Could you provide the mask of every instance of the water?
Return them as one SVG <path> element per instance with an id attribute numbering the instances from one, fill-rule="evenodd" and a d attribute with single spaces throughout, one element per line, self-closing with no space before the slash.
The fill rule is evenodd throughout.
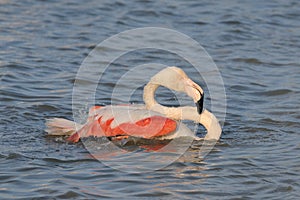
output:
<path id="1" fill-rule="evenodd" d="M 56 199 L 143 198 L 172 199 L 296 199 L 300 197 L 299 187 L 300 163 L 299 121 L 300 117 L 300 61 L 299 57 L 300 41 L 300 18 L 299 1 L 295 0 L 262 2 L 258 1 L 222 1 L 218 2 L 204 1 L 186 1 L 182 2 L 164 1 L 88 1 L 84 3 L 80 1 L 12 1 L 0 0 L 0 106 L 1 110 L 0 123 L 0 182 L 0 199 L 52 198 Z M 196 159 L 195 154 L 199 149 L 195 142 L 181 158 L 164 168 L 143 174 L 130 174 L 115 170 L 92 158 L 82 144 L 68 144 L 61 138 L 53 138 L 45 137 L 44 120 L 49 117 L 61 117 L 72 118 L 72 90 L 77 70 L 84 59 L 94 46 L 108 37 L 126 30 L 147 26 L 156 26 L 174 29 L 188 35 L 203 45 L 219 67 L 224 81 L 227 97 L 227 114 L 221 139 L 210 154 L 203 160 Z M 126 59 L 139 64 L 153 59 L 173 64 L 177 61 L 171 57 L 167 62 L 165 57 L 155 52 L 140 52 L 139 58 L 134 55 Z M 98 89 L 101 103 L 109 103 L 110 96 L 105 96 L 112 86 L 109 82 Z M 176 99 L 160 96 L 164 102 L 170 105 L 177 105 Z M 185 62 L 179 62 L 192 79 L 196 79 Z M 142 87 L 140 87 L 133 98 L 132 102 L 141 102 L 140 96 Z"/>

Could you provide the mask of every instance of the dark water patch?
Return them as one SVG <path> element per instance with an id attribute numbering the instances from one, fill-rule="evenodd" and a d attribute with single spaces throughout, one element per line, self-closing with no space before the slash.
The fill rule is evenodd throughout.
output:
<path id="1" fill-rule="evenodd" d="M 292 127 L 292 129 L 297 127 L 298 126 L 298 122 L 294 120 L 282 119 L 284 120 L 278 120 L 267 118 L 262 120 L 259 122 L 265 125 L 265 126 L 269 125 L 274 127 L 281 128 L 278 130 L 284 130 L 289 132 L 291 131 L 288 131 L 290 127 L 291 129 Z"/>
<path id="2" fill-rule="evenodd" d="M 25 65 L 21 63 L 10 63 L 6 65 L 3 66 L 10 70 L 19 70 L 23 71 L 22 70 L 26 72 L 28 69 L 31 69 L 31 67 L 27 65 Z"/>
<path id="3" fill-rule="evenodd" d="M 232 60 L 236 62 L 241 62 L 251 64 L 263 64 L 265 63 L 256 58 L 236 58 Z"/>
<path id="4" fill-rule="evenodd" d="M 225 21 L 221 21 L 220 23 L 230 25 L 240 25 L 243 23 L 241 21 L 233 20 L 223 20 Z"/>
<path id="5" fill-rule="evenodd" d="M 61 109 L 54 105 L 47 105 L 39 104 L 41 105 L 36 105 L 32 107 L 38 112 L 42 112 L 53 111 L 58 111 Z"/>
<path id="6" fill-rule="evenodd" d="M 135 16 L 139 17 L 142 16 L 153 17 L 157 17 L 159 16 L 158 13 L 152 10 L 144 11 L 146 10 L 134 10 L 129 12 L 126 14 Z"/>
<path id="7" fill-rule="evenodd" d="M 132 196 L 142 198 L 144 197 L 145 199 L 146 197 L 151 198 L 159 197 L 160 198 L 167 198 L 169 196 L 174 196 L 171 194 L 166 192 L 160 191 L 149 191 L 145 193 L 141 192 L 141 194 L 135 194 Z"/>
<path id="8" fill-rule="evenodd" d="M 264 84 L 257 82 L 251 82 L 250 85 L 255 86 L 262 87 L 260 88 L 265 88 L 268 87 Z"/>
<path id="9" fill-rule="evenodd" d="M 54 163 L 74 163 L 81 162 L 85 162 L 90 161 L 88 162 L 93 161 L 91 162 L 95 161 L 95 160 L 91 158 L 92 159 L 85 159 L 81 160 L 75 159 L 74 160 L 70 159 L 63 159 L 65 160 L 54 158 L 43 158 L 43 161 L 48 162 L 53 164 Z"/>
<path id="10" fill-rule="evenodd" d="M 74 191 L 68 191 L 63 194 L 59 195 L 58 195 L 55 197 L 62 199 L 72 199 L 76 198 L 85 197 L 79 193 L 78 193 Z"/>
<path id="11" fill-rule="evenodd" d="M 41 96 L 37 94 L 33 95 L 28 94 L 23 91 L 16 92 L 12 91 L 3 91 L 3 93 L 2 93 L 4 97 L 2 100 L 5 101 L 23 101 L 31 102 L 42 101 L 46 101 L 50 99 L 56 99 L 58 98 L 57 95 L 53 94 L 54 95 L 49 95 Z"/>
<path id="12" fill-rule="evenodd" d="M 181 21 L 180 23 L 184 24 L 185 25 L 189 24 L 193 25 L 200 26 L 208 25 L 209 23 L 202 21 Z"/>
<path id="13" fill-rule="evenodd" d="M 7 155 L 6 158 L 6 159 L 10 160 L 11 158 L 11 160 L 24 158 L 24 156 L 18 153 L 11 153 Z"/>
<path id="14" fill-rule="evenodd" d="M 234 86 L 230 86 L 229 90 L 238 91 L 243 92 L 247 91 L 251 91 L 253 89 L 249 86 L 245 85 L 232 85 Z"/>
<path id="15" fill-rule="evenodd" d="M 251 94 L 256 95 L 263 96 L 267 97 L 280 96 L 294 93 L 295 92 L 289 89 L 275 89 L 277 90 L 272 90 L 261 92 L 255 92 Z"/>

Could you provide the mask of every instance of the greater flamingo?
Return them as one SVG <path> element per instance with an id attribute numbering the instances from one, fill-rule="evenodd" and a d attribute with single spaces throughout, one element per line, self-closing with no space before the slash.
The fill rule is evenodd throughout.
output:
<path id="1" fill-rule="evenodd" d="M 47 128 L 46 131 L 50 135 L 69 135 L 67 140 L 73 142 L 78 142 L 80 138 L 92 136 L 99 137 L 107 137 L 119 139 L 130 136 L 151 139 L 171 139 L 176 137 L 185 136 L 195 137 L 193 133 L 184 125 L 179 125 L 178 120 L 191 120 L 202 125 L 206 128 L 207 132 L 205 139 L 212 140 L 219 140 L 222 131 L 219 123 L 217 119 L 212 113 L 205 109 L 203 111 L 203 105 L 204 93 L 201 87 L 194 82 L 186 75 L 184 71 L 177 67 L 167 67 L 153 76 L 149 82 L 144 88 L 143 98 L 146 105 L 120 105 L 94 106 L 90 108 L 89 115 L 86 123 L 82 125 L 76 123 L 62 118 L 58 118 L 48 119 L 46 123 Z M 196 107 L 187 106 L 177 107 L 168 107 L 158 104 L 154 97 L 156 89 L 161 86 L 177 91 L 184 92 L 194 100 Z"/>

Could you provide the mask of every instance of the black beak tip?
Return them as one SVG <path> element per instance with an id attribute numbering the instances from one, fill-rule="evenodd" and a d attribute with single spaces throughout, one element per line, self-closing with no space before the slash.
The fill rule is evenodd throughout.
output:
<path id="1" fill-rule="evenodd" d="M 202 95 L 201 96 L 200 100 L 199 100 L 196 102 L 197 110 L 198 113 L 201 114 L 203 110 L 203 104 L 204 98 L 204 94 Z"/>

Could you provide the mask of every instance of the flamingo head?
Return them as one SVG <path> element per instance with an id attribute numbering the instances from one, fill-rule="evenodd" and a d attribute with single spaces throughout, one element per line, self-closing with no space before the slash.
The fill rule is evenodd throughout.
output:
<path id="1" fill-rule="evenodd" d="M 167 67 L 159 72 L 151 78 L 150 83 L 166 87 L 173 90 L 180 92 L 184 92 L 185 93 L 192 98 L 195 103 L 197 107 L 197 111 L 200 115 L 203 111 L 204 93 L 202 88 L 188 77 L 183 70 L 177 67 Z"/>
<path id="2" fill-rule="evenodd" d="M 201 87 L 190 79 L 189 78 L 184 81 L 185 87 L 185 91 L 189 97 L 190 96 L 193 99 L 197 107 L 197 111 L 200 115 L 203 111 L 204 95 L 204 93 Z"/>

